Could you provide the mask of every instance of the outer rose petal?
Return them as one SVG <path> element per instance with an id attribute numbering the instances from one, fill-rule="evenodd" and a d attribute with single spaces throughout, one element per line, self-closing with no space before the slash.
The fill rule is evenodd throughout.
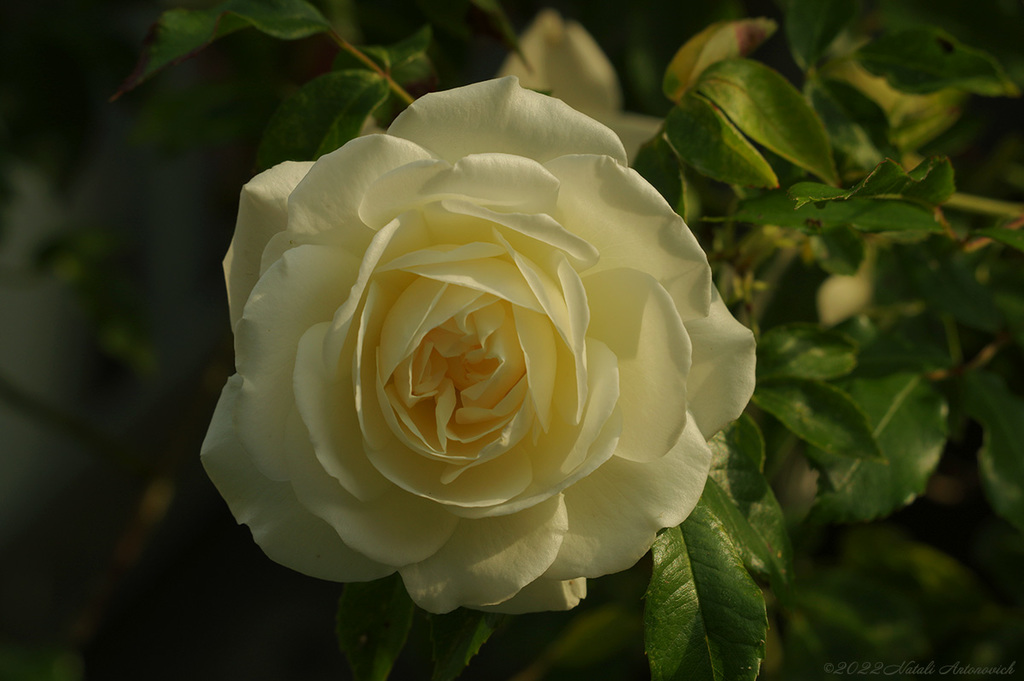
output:
<path id="1" fill-rule="evenodd" d="M 611 130 L 558 100 L 520 87 L 517 78 L 511 76 L 423 96 L 398 116 L 389 129 L 387 134 L 413 141 L 450 162 L 472 154 L 496 152 L 518 155 L 544 162 L 563 155 L 579 153 L 607 155 L 624 164 L 628 161 L 621 142 Z"/>
<path id="2" fill-rule="evenodd" d="M 494 605 L 509 599 L 545 572 L 558 553 L 566 527 L 566 511 L 560 495 L 512 515 L 461 521 L 450 541 L 431 558 L 399 570 L 411 597 L 421 607 L 433 613 L 446 613 L 460 606 Z"/>
<path id="3" fill-rule="evenodd" d="M 202 448 L 202 461 L 207 473 L 227 503 L 236 520 L 249 526 L 256 542 L 272 560 L 307 575 L 335 581 L 366 581 L 386 576 L 394 571 L 393 567 L 374 562 L 346 546 L 331 527 L 307 511 L 297 500 L 289 483 L 272 481 L 261 474 L 251 461 L 235 435 L 232 414 L 242 380 L 236 375 L 230 378 L 223 390 Z"/>
<path id="4" fill-rule="evenodd" d="M 586 595 L 587 587 L 585 578 L 578 578 L 570 580 L 558 580 L 546 579 L 542 577 L 529 584 L 509 600 L 493 606 L 481 606 L 480 610 L 509 614 L 520 614 L 544 611 L 563 611 L 573 609 Z"/>
<path id="5" fill-rule="evenodd" d="M 286 452 L 283 446 L 285 423 L 295 404 L 292 386 L 295 357 L 300 338 L 313 325 L 331 318 L 342 294 L 352 285 L 359 263 L 353 257 L 338 249 L 324 246 L 306 245 L 289 250 L 260 279 L 249 298 L 242 317 L 235 329 L 236 369 L 244 379 L 235 416 L 237 432 L 256 465 L 273 480 L 285 480 L 289 478 L 285 464 Z"/>
<path id="6" fill-rule="evenodd" d="M 261 173 L 244 185 L 241 191 L 237 221 L 233 238 L 223 262 L 227 291 L 231 324 L 233 329 L 241 317 L 243 307 L 260 275 L 263 250 L 272 237 L 286 228 L 288 198 L 294 188 L 306 174 L 313 163 L 285 162 Z"/>
<path id="7" fill-rule="evenodd" d="M 601 255 L 601 260 L 585 274 L 616 268 L 636 269 L 651 274 L 671 295 L 683 321 L 706 316 L 711 294 L 711 275 L 706 256 L 695 237 L 657 191 L 637 173 L 604 157 L 575 155 L 554 159 L 544 165 L 562 182 L 558 208 L 554 217 L 567 229 L 589 241 Z"/>
<path id="8" fill-rule="evenodd" d="M 628 569 L 647 552 L 660 529 L 677 525 L 687 517 L 700 498 L 710 466 L 711 452 L 693 418 L 688 418 L 685 430 L 676 445 L 663 458 L 647 463 L 637 463 L 615 456 L 588 476 L 565 490 L 564 495 L 570 525 L 558 556 L 544 577 L 551 579 L 569 579 L 579 577 L 596 577 Z"/>
<path id="9" fill-rule="evenodd" d="M 692 364 L 687 385 L 689 394 L 689 409 L 705 439 L 709 439 L 742 413 L 753 393 L 755 382 L 755 342 L 752 332 L 733 317 L 722 300 L 717 290 L 713 288 L 713 297 L 708 318 L 687 321 L 685 325 L 693 344 Z"/>
<path id="10" fill-rule="evenodd" d="M 338 245 L 347 248 L 354 254 L 359 255 L 364 251 L 375 230 L 365 226 L 359 216 L 359 208 L 367 188 L 387 172 L 414 162 L 433 159 L 430 152 L 405 140 L 387 135 L 371 135 L 351 140 L 340 148 L 320 158 L 290 197 L 288 209 L 288 230 L 305 235 L 330 231 L 337 239 Z"/>

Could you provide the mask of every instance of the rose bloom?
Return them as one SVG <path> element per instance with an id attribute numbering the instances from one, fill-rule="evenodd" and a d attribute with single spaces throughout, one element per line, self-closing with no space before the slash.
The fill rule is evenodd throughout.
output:
<path id="1" fill-rule="evenodd" d="M 255 177 L 242 191 L 235 235 L 224 263 L 238 369 L 224 389 L 203 447 L 202 462 L 233 513 L 272 559 L 308 575 L 339 581 L 367 581 L 399 572 L 412 599 L 428 612 L 443 613 L 460 606 L 515 612 L 572 608 L 585 594 L 585 579 L 627 569 L 646 553 L 659 529 L 684 521 L 702 492 L 711 459 L 706 440 L 741 413 L 753 391 L 754 345 L 751 333 L 730 315 L 712 284 L 708 262 L 692 233 L 655 190 L 627 165 L 623 145 L 612 131 L 554 98 L 524 89 L 511 77 L 424 96 L 399 116 L 385 134 L 362 136 L 313 163 L 283 163 Z"/>

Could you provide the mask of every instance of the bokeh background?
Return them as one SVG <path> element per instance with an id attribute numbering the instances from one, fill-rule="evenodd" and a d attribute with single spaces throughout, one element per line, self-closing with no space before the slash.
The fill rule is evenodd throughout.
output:
<path id="1" fill-rule="evenodd" d="M 238 32 L 111 103 L 110 97 L 133 68 L 148 27 L 171 4 L 144 0 L 44 0 L 0 5 L 0 679 L 345 679 L 349 673 L 333 637 L 334 610 L 342 586 L 305 577 L 268 561 L 233 519 L 199 465 L 199 448 L 217 395 L 233 364 L 220 260 L 231 237 L 239 187 L 254 174 L 255 144 L 280 99 L 329 67 L 336 48 L 323 36 L 284 44 L 253 31 Z M 694 2 L 674 0 L 539 2 L 503 1 L 514 27 L 522 29 L 542 7 L 553 6 L 589 29 L 618 68 L 629 110 L 663 116 L 669 105 L 660 92 L 661 75 L 678 46 L 713 20 L 745 16 L 781 17 L 780 6 L 769 0 Z M 937 489 L 891 519 L 891 524 L 972 566 L 992 545 L 1024 564 L 1024 545 L 993 523 L 978 486 L 971 446 L 947 453 L 940 472 L 950 489 Z M 890 28 L 928 22 L 998 56 L 1016 83 L 1024 84 L 1024 4 L 1015 0 L 890 0 L 866 3 L 865 21 Z M 980 194 L 1024 192 L 1024 109 L 1019 101 L 973 99 L 955 128 L 941 140 Z M 645 588 L 644 566 L 592 583 L 588 604 L 621 604 L 620 634 L 596 650 L 578 649 L 546 678 L 593 678 L 598 663 L 601 678 L 648 678 L 636 606 Z M 517 619 L 497 635 L 467 671 L 466 679 L 541 678 L 541 668 L 529 666 L 572 615 L 554 614 Z M 407 36 L 428 21 L 415 0 L 321 0 L 315 3 L 356 44 L 388 44 Z M 507 54 L 500 41 L 484 32 L 465 35 L 436 26 L 434 58 L 443 88 L 491 77 Z M 428 635 L 418 624 L 392 678 L 429 679 Z M 763 45 L 756 56 L 796 80 L 799 73 L 780 36 Z M 1022 603 L 1020 581 L 979 570 L 980 578 L 1007 603 Z M 817 536 L 811 553 L 828 558 L 840 538 Z"/>

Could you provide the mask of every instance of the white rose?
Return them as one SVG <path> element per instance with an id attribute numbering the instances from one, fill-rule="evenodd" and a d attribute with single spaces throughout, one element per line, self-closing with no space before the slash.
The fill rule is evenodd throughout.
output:
<path id="1" fill-rule="evenodd" d="M 203 448 L 203 464 L 235 515 L 272 559 L 309 575 L 340 581 L 364 581 L 399 572 L 413 600 L 430 612 L 497 605 L 504 612 L 572 608 L 585 593 L 585 579 L 628 568 L 648 550 L 660 528 L 679 524 L 697 503 L 711 458 L 705 441 L 741 412 L 753 390 L 754 345 L 750 332 L 731 317 L 713 286 L 705 256 L 690 231 L 655 190 L 627 166 L 622 144 L 610 130 L 553 98 L 521 88 L 513 77 L 424 96 L 398 117 L 386 134 L 360 137 L 314 163 L 284 163 L 255 177 L 242 191 L 236 234 L 224 263 L 238 370 L 225 387 Z"/>
<path id="2" fill-rule="evenodd" d="M 499 76 L 517 76 L 524 87 L 550 93 L 579 111 L 607 125 L 621 138 L 630 159 L 635 157 L 641 145 L 656 135 L 662 122 L 658 118 L 623 111 L 621 87 L 613 66 L 592 36 L 578 22 L 564 20 L 556 10 L 544 9 L 535 18 L 533 22 L 520 37 L 520 49 L 528 64 L 516 53 L 510 54 L 499 71 Z"/>

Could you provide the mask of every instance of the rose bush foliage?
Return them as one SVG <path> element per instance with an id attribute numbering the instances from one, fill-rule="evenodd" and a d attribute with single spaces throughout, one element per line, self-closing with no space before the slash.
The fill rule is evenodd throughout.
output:
<path id="1" fill-rule="evenodd" d="M 629 568 L 649 549 L 659 529 L 682 523 L 700 498 L 710 464 L 709 438 L 742 412 L 753 390 L 754 344 L 751 333 L 731 316 L 712 283 L 708 261 L 692 233 L 656 191 L 627 165 L 622 143 L 612 131 L 554 98 L 526 90 L 511 77 L 424 96 L 398 117 L 386 133 L 358 138 L 313 163 L 283 163 L 259 175 L 243 188 L 236 230 L 225 264 L 237 370 L 224 389 L 203 448 L 203 464 L 237 518 L 272 559 L 308 575 L 340 581 L 367 581 L 399 571 L 412 600 L 430 612 L 446 612 L 460 606 L 515 612 L 572 608 L 585 594 L 585 579 Z"/>

